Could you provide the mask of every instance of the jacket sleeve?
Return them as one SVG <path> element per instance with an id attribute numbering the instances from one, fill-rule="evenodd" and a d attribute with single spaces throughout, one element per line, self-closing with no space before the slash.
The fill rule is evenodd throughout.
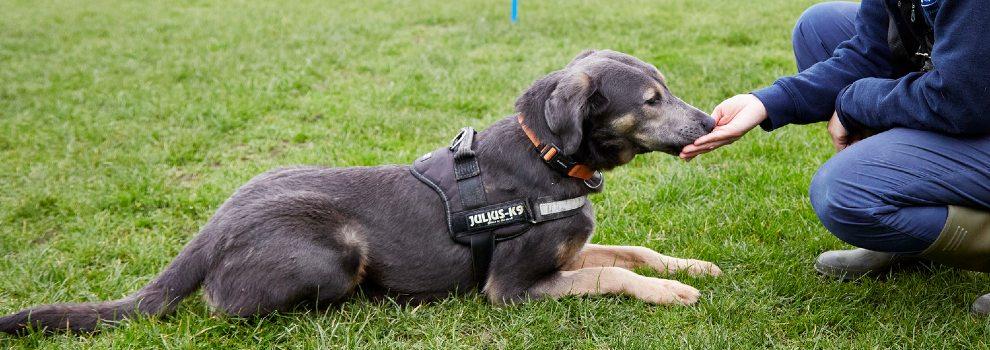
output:
<path id="1" fill-rule="evenodd" d="M 859 80 L 843 90 L 836 100 L 837 113 L 844 125 L 854 125 L 856 121 L 863 126 L 877 131 L 898 127 L 904 127 L 953 134 L 990 134 L 990 45 L 990 41 L 987 37 L 986 27 L 990 18 L 990 8 L 982 1 L 942 0 L 934 21 L 935 44 L 931 56 L 934 69 L 924 73 L 911 73 L 898 79 L 871 78 Z"/>
<path id="2" fill-rule="evenodd" d="M 889 18 L 883 0 L 863 0 L 857 15 L 855 36 L 839 45 L 830 59 L 816 64 L 796 75 L 778 79 L 773 85 L 753 92 L 765 106 L 768 112 L 768 118 L 761 125 L 765 130 L 769 131 L 788 124 L 805 124 L 828 120 L 835 110 L 835 101 L 841 90 L 856 81 L 866 77 L 888 77 L 892 74 L 890 61 L 891 53 L 887 41 Z"/>

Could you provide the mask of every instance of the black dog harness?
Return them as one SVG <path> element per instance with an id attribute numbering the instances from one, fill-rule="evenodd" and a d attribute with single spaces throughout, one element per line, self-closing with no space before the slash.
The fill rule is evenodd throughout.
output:
<path id="1" fill-rule="evenodd" d="M 465 126 L 453 140 L 450 146 L 437 149 L 417 159 L 411 168 L 412 174 L 435 191 L 444 205 L 448 229 L 452 239 L 456 242 L 470 247 L 472 255 L 472 268 L 479 290 L 484 286 L 496 243 L 518 237 L 528 231 L 533 225 L 575 215 L 587 204 L 586 196 L 565 199 L 546 197 L 535 198 L 525 197 L 494 204 L 488 204 L 482 173 L 473 146 L 475 130 Z M 565 173 L 580 164 L 566 160 L 562 161 L 557 157 L 545 157 L 545 152 L 538 147 L 538 153 L 550 165 L 552 159 L 563 166 L 570 165 Z M 602 180 L 600 173 L 594 171 L 592 179 L 585 179 L 585 183 L 592 186 L 588 181 L 596 180 L 594 188 L 600 187 Z M 560 154 L 554 146 L 550 146 L 555 154 Z M 533 134 L 523 126 L 529 136 Z"/>

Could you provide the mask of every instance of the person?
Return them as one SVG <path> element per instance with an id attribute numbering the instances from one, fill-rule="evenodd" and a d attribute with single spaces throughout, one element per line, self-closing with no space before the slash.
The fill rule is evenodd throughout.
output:
<path id="1" fill-rule="evenodd" d="M 827 121 L 827 130 L 838 152 L 817 171 L 809 187 L 811 205 L 826 229 L 840 239 L 860 249 L 825 252 L 818 257 L 814 266 L 819 273 L 845 280 L 889 272 L 892 267 L 927 260 L 974 271 L 990 272 L 990 43 L 985 26 L 990 22 L 990 7 L 980 1 L 950 0 L 865 0 L 861 3 L 831 2 L 816 4 L 802 14 L 793 32 L 793 47 L 799 74 L 778 79 L 772 86 L 726 99 L 712 112 L 717 125 L 712 133 L 683 148 L 681 157 L 688 160 L 733 142 L 758 125 L 769 131 L 788 125 Z M 975 300 L 971 311 L 982 316 L 990 313 L 990 293 Z"/>

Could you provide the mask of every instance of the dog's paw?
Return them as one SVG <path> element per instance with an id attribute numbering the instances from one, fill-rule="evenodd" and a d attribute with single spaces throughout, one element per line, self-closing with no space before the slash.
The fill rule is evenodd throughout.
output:
<path id="1" fill-rule="evenodd" d="M 722 274 L 722 270 L 715 264 L 710 262 L 692 259 L 685 259 L 688 261 L 687 265 L 686 270 L 689 275 L 696 276 L 706 275 L 715 276 L 719 276 Z"/>
<path id="2" fill-rule="evenodd" d="M 659 304 L 676 304 L 691 305 L 696 304 L 700 296 L 700 291 L 693 287 L 674 280 L 644 277 L 645 283 L 637 289 L 635 295 L 637 298 L 650 303 Z"/>
<path id="3" fill-rule="evenodd" d="M 700 260 L 675 258 L 665 256 L 660 259 L 659 263 L 655 264 L 654 268 L 661 272 L 665 272 L 669 273 L 679 271 L 686 271 L 689 275 L 696 276 L 708 275 L 713 276 L 718 276 L 722 274 L 722 270 L 716 265 L 710 262 Z"/>

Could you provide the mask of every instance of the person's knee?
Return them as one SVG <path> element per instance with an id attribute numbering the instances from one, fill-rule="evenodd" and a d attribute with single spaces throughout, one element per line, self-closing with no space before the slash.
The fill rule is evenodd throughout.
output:
<path id="1" fill-rule="evenodd" d="M 899 253 L 920 251 L 930 243 L 932 232 L 936 237 L 944 221 L 944 211 L 930 210 L 933 202 L 923 202 L 916 196 L 932 189 L 925 187 L 919 176 L 938 176 L 944 167 L 937 164 L 950 164 L 951 158 L 933 159 L 946 145 L 954 141 L 950 137 L 931 132 L 900 128 L 896 128 L 875 135 L 858 142 L 838 153 L 822 166 L 813 178 L 809 190 L 811 204 L 822 225 L 838 238 L 850 244 L 867 249 Z M 918 166 L 918 164 L 935 164 L 938 166 Z"/>
<path id="2" fill-rule="evenodd" d="M 803 70 L 818 62 L 828 59 L 839 44 L 848 39 L 854 34 L 853 24 L 850 16 L 854 17 L 858 7 L 855 3 L 840 1 L 834 1 L 816 4 L 810 7 L 800 16 L 793 30 L 792 37 L 792 43 L 799 70 Z"/>
<path id="3" fill-rule="evenodd" d="M 796 23 L 795 28 L 808 28 L 812 29 L 817 28 L 821 28 L 826 26 L 830 27 L 834 26 L 837 18 L 842 18 L 850 3 L 843 1 L 829 1 L 815 4 L 806 9 L 800 16 Z"/>
<path id="4" fill-rule="evenodd" d="M 879 218 L 873 214 L 878 204 L 874 195 L 865 191 L 861 184 L 857 184 L 854 177 L 846 177 L 856 172 L 857 162 L 851 157 L 842 157 L 838 155 L 820 168 L 812 180 L 809 192 L 812 207 L 822 224 L 834 235 L 845 242 L 859 246 L 870 239 L 869 236 L 879 223 Z"/>
<path id="5" fill-rule="evenodd" d="M 836 18 L 841 15 L 840 8 L 845 5 L 841 2 L 825 2 L 813 5 L 803 12 L 795 24 L 792 34 L 792 39 L 795 45 L 799 45 L 808 42 L 808 39 L 818 39 L 816 38 L 808 38 L 808 34 L 820 31 L 822 28 L 834 26 Z"/>

